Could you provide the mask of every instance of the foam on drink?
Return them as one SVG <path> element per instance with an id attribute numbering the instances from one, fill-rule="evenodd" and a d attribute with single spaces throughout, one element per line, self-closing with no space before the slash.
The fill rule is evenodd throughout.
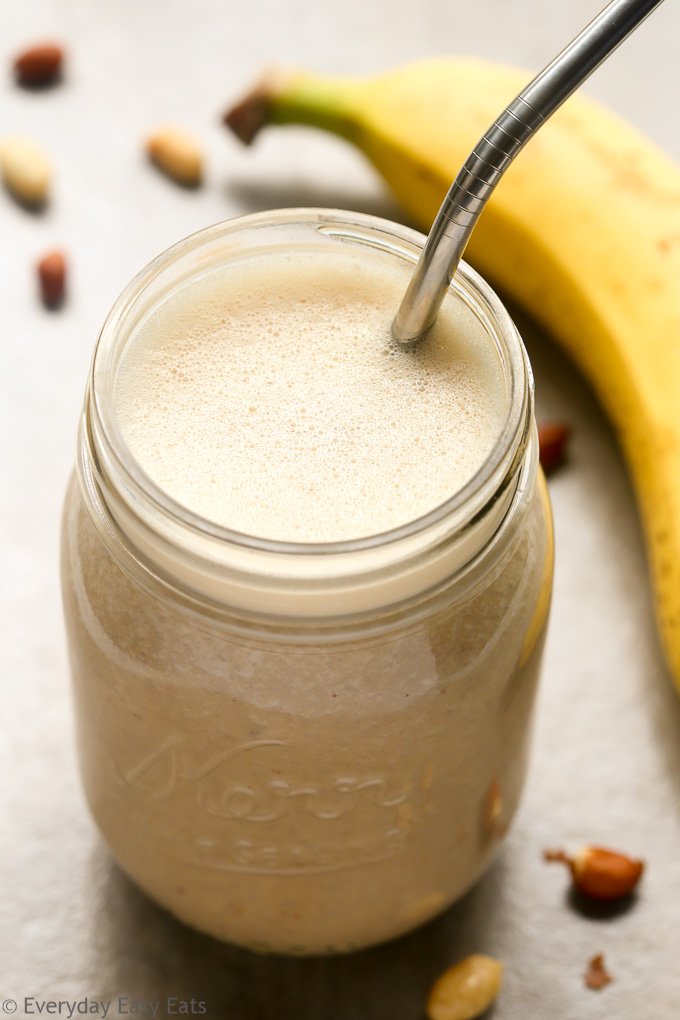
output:
<path id="1" fill-rule="evenodd" d="M 372 256 L 301 248 L 228 263 L 180 287 L 145 317 L 128 344 L 117 377 L 115 404 L 122 435 L 142 467 L 161 488 L 187 508 L 212 521 L 243 533 L 285 541 L 318 542 L 340 541 L 380 533 L 424 515 L 461 489 L 480 467 L 501 429 L 506 408 L 506 390 L 498 355 L 481 323 L 461 301 L 446 303 L 431 333 L 416 348 L 402 349 L 390 339 L 390 325 L 408 281 L 410 268 Z"/>

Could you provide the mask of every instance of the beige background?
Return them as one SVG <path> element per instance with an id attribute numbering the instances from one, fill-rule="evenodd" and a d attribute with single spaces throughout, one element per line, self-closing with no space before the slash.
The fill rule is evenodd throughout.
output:
<path id="1" fill-rule="evenodd" d="M 417 1020 L 431 979 L 445 966 L 470 951 L 485 950 L 507 961 L 507 978 L 493 1020 L 673 1020 L 680 1012 L 680 705 L 659 655 L 637 514 L 615 442 L 588 390 L 552 346 L 522 322 L 536 371 L 539 417 L 569 419 L 575 431 L 571 464 L 551 482 L 558 546 L 554 608 L 546 658 L 531 776 L 520 814 L 496 867 L 464 901 L 439 920 L 403 941 L 349 958 L 311 962 L 265 959 L 219 945 L 180 926 L 140 895 L 112 865 L 85 811 L 73 755 L 67 667 L 57 581 L 57 524 L 87 367 L 98 329 L 117 292 L 144 263 L 177 238 L 221 218 L 274 205 L 335 205 L 399 217 L 363 158 L 340 141 L 302 130 L 271 131 L 252 152 L 241 150 L 220 128 L 216 115 L 269 62 L 342 71 L 370 71 L 438 52 L 473 53 L 539 68 L 598 10 L 598 0 L 479 0 L 473 5 L 456 0 L 286 0 L 197 0 L 181 3 L 170 0 L 1 0 L 1 61 L 27 41 L 52 34 L 66 40 L 71 57 L 65 86 L 40 94 L 17 91 L 4 73 L 0 82 L 0 131 L 32 132 L 52 151 L 58 172 L 53 205 L 45 215 L 28 215 L 0 193 L 0 433 L 2 440 L 1 733 L 0 999 L 25 997 L 165 1000 L 169 995 L 206 1001 L 207 1016 L 232 1020 Z M 613 106 L 680 158 L 680 126 L 677 115 L 680 8 L 669 1 L 594 77 L 587 90 Z M 586 840 L 615 844 L 646 857 L 649 867 L 637 903 L 620 916 L 585 916 L 569 901 L 563 870 L 541 863 L 541 849 Z M 184 122 L 205 139 L 211 161 L 206 187 L 195 193 L 182 191 L 147 166 L 137 140 L 165 118 Z M 49 315 L 35 301 L 32 262 L 53 244 L 64 245 L 72 258 L 71 298 L 62 312 Z M 603 951 L 616 981 L 598 994 L 582 987 L 586 961 Z"/>

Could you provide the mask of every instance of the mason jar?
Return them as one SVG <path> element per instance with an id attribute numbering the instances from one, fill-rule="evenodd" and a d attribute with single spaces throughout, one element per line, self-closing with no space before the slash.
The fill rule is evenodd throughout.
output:
<path id="1" fill-rule="evenodd" d="M 425 239 L 411 229 L 369 216 L 330 210 L 285 210 L 226 221 L 179 242 L 143 270 L 117 299 L 96 344 L 78 436 L 76 466 L 64 504 L 62 557 L 63 595 L 73 678 L 80 768 L 90 810 L 117 863 L 148 895 L 187 924 L 218 938 L 256 949 L 299 954 L 347 951 L 395 937 L 442 912 L 471 886 L 492 860 L 517 808 L 526 772 L 534 698 L 550 600 L 553 553 L 550 508 L 538 460 L 531 370 L 519 334 L 497 296 L 473 270 L 462 263 L 445 300 L 465 303 L 498 353 L 506 390 L 505 420 L 481 468 L 463 488 L 426 515 L 380 535 L 324 544 L 282 542 L 244 535 L 201 518 L 172 499 L 146 475 L 123 441 L 113 402 L 116 374 L 127 342 L 140 322 L 184 282 L 226 261 L 300 246 L 313 251 L 340 245 L 412 264 Z"/>

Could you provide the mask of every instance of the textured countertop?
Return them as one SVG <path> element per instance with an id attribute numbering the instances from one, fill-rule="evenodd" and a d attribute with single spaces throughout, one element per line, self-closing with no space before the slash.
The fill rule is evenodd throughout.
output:
<path id="1" fill-rule="evenodd" d="M 676 1020 L 680 1012 L 680 706 L 659 652 L 637 512 L 615 441 L 587 387 L 550 343 L 521 321 L 536 372 L 539 418 L 564 418 L 575 426 L 571 463 L 551 481 L 557 544 L 554 605 L 539 703 L 532 768 L 521 811 L 495 867 L 463 901 L 435 922 L 398 942 L 350 957 L 309 961 L 260 958 L 194 934 L 149 902 L 113 866 L 85 810 L 74 758 L 68 670 L 58 590 L 57 549 L 60 503 L 73 456 L 74 434 L 91 350 L 102 320 L 119 290 L 145 262 L 182 235 L 228 216 L 273 206 L 325 204 L 400 217 L 370 167 L 342 141 L 304 130 L 270 131 L 253 151 L 244 151 L 219 128 L 217 113 L 269 62 L 347 72 L 371 71 L 442 51 L 477 54 L 538 69 L 598 10 L 599 0 L 480 0 L 474 5 L 442 0 L 254 0 L 249 4 L 167 0 L 3 0 L 1 63 L 27 42 L 53 34 L 71 50 L 65 84 L 41 93 L 18 91 L 3 72 L 0 84 L 0 132 L 23 131 L 42 139 L 59 169 L 53 204 L 45 214 L 28 214 L 0 193 L 0 367 L 2 563 L 0 626 L 0 847 L 0 1002 L 11 997 L 25 1015 L 24 1000 L 112 1000 L 109 1016 L 124 1015 L 118 997 L 161 1002 L 156 1016 L 172 1015 L 168 997 L 205 1003 L 207 1017 L 250 1020 L 418 1020 L 428 987 L 442 968 L 471 951 L 487 951 L 507 962 L 505 984 L 493 1020 Z M 677 119 L 680 7 L 666 3 L 590 82 L 587 91 L 612 105 L 680 159 L 680 125 Z M 647 858 L 648 868 L 637 902 L 620 915 L 583 915 L 568 897 L 564 870 L 541 862 L 541 849 L 586 841 L 616 845 Z M 146 131 L 165 119 L 182 121 L 204 138 L 211 159 L 206 185 L 195 193 L 180 189 L 148 166 L 138 143 Z M 73 268 L 69 301 L 59 313 L 44 312 L 35 298 L 32 262 L 54 244 L 68 249 Z M 582 983 L 588 958 L 603 951 L 615 981 L 598 993 Z"/>

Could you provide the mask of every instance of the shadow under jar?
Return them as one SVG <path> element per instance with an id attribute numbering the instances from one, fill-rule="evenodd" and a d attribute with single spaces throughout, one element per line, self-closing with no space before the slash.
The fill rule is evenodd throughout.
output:
<path id="1" fill-rule="evenodd" d="M 407 228 L 368 216 L 328 210 L 285 210 L 221 223 L 179 243 L 146 268 L 123 292 L 103 327 L 94 355 L 63 519 L 63 593 L 72 668 L 82 777 L 91 811 L 118 864 L 153 899 L 196 929 L 254 949 L 298 954 L 348 951 L 398 936 L 435 916 L 463 894 L 488 866 L 516 810 L 525 775 L 533 704 L 550 600 L 553 555 L 550 509 L 538 458 L 531 371 L 520 337 L 502 305 L 484 281 L 463 263 L 446 299 L 473 317 L 499 361 L 505 396 L 503 418 L 483 463 L 463 487 L 428 512 L 380 534 L 333 542 L 293 542 L 254 537 L 209 521 L 181 505 L 143 470 L 125 442 L 116 413 L 115 389 L 125 349 L 140 324 L 191 280 L 235 259 L 268 259 L 272 252 L 343 253 L 410 267 L 418 256 L 424 238 Z"/>

